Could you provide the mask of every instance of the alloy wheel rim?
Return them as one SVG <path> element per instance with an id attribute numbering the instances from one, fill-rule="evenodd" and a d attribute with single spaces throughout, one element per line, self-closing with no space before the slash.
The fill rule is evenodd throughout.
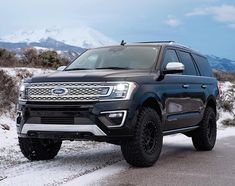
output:
<path id="1" fill-rule="evenodd" d="M 144 145 L 144 149 L 146 153 L 151 154 L 154 152 L 157 142 L 157 129 L 154 123 L 150 121 L 150 122 L 147 123 L 144 129 L 144 140 L 143 138 Z"/>

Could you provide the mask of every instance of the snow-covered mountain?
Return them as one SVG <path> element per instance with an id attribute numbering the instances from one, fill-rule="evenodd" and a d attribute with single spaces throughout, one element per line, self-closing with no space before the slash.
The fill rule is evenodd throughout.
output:
<path id="1" fill-rule="evenodd" d="M 116 44 L 116 42 L 103 34 L 89 27 L 81 26 L 79 27 L 70 29 L 68 28 L 41 29 L 37 30 L 27 31 L 18 31 L 12 34 L 4 36 L 0 36 L 0 48 L 4 48 L 13 51 L 20 57 L 22 53 L 22 49 L 27 48 L 35 48 L 38 50 L 46 50 L 50 49 L 55 50 L 60 54 L 72 60 L 85 50 L 85 49 L 90 48 Z"/>
<path id="2" fill-rule="evenodd" d="M 220 70 L 228 72 L 233 72 L 234 74 L 235 70 L 235 61 L 225 58 L 221 58 L 213 55 L 207 55 L 207 58 L 209 62 L 212 67 L 213 68 L 219 70 Z"/>
<path id="3" fill-rule="evenodd" d="M 49 39 L 49 38 L 63 43 L 68 45 L 77 46 L 83 48 L 88 48 L 97 47 L 105 45 L 110 45 L 115 43 L 116 42 L 103 34 L 97 31 L 92 28 L 84 26 L 81 26 L 77 28 L 61 28 L 47 29 L 43 29 L 28 31 L 18 31 L 12 34 L 0 37 L 0 42 L 17 43 L 40 43 L 45 41 Z"/>
<path id="4" fill-rule="evenodd" d="M 76 28 L 61 28 L 45 29 L 41 29 L 29 31 L 18 31 L 12 34 L 4 36 L 0 36 L 0 48 L 5 48 L 13 51 L 20 55 L 23 48 L 28 48 L 32 47 L 40 50 L 44 50 L 51 49 L 55 50 L 59 53 L 71 59 L 72 59 L 82 52 L 87 48 L 99 47 L 100 46 L 117 44 L 117 42 L 94 29 L 86 26 L 80 26 Z M 212 67 L 212 68 L 224 71 L 231 72 L 235 72 L 235 61 L 229 59 L 223 58 L 218 57 L 214 55 L 207 55 L 207 57 Z"/>

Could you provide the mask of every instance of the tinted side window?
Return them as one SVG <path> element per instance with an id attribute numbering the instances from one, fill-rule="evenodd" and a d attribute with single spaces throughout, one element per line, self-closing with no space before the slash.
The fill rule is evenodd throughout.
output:
<path id="1" fill-rule="evenodd" d="M 202 76 L 207 76 L 211 77 L 213 76 L 211 67 L 210 66 L 207 59 L 204 57 L 194 54 L 192 54 L 193 57 L 196 62 Z"/>
<path id="2" fill-rule="evenodd" d="M 184 73 L 183 71 L 183 75 L 197 75 L 195 67 L 191 56 L 190 53 L 179 51 L 180 58 L 182 63 L 184 64 L 185 68 Z"/>
<path id="3" fill-rule="evenodd" d="M 170 62 L 179 62 L 179 60 L 175 51 L 176 50 L 171 49 L 167 49 L 165 53 L 164 58 L 162 65 L 165 70 L 166 65 Z"/>

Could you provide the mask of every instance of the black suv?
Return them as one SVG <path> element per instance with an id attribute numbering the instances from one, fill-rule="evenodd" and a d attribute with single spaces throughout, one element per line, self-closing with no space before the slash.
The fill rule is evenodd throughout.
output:
<path id="1" fill-rule="evenodd" d="M 46 75 L 36 76 L 26 80 L 21 84 L 19 103 L 17 109 L 17 129 L 21 151 L 30 160 L 45 160 L 54 158 L 57 154 L 63 140 L 76 140 L 85 139 L 99 141 L 103 141 L 114 144 L 120 145 L 125 160 L 132 165 L 142 167 L 153 165 L 159 157 L 162 147 L 163 135 L 182 133 L 192 138 L 193 144 L 197 150 L 208 151 L 214 147 L 216 139 L 216 98 L 218 94 L 217 80 L 213 77 L 211 68 L 206 58 L 200 54 L 188 48 L 172 42 L 147 42 L 145 43 L 123 44 L 116 46 L 111 46 L 92 49 L 86 51 L 66 67 L 61 67 L 59 71 Z"/>

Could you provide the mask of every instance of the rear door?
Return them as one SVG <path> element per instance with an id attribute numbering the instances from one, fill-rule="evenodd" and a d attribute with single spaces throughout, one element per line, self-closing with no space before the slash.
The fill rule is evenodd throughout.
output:
<path id="1" fill-rule="evenodd" d="M 200 75 L 199 79 L 200 78 L 201 87 L 200 87 L 204 93 L 204 98 L 205 104 L 209 96 L 213 96 L 215 98 L 218 96 L 219 92 L 217 85 L 217 81 L 213 76 L 212 68 L 211 68 L 207 59 L 207 58 L 198 54 L 192 54 L 193 58 L 196 63 L 195 63 L 197 66 L 200 72 L 201 77 Z"/>

